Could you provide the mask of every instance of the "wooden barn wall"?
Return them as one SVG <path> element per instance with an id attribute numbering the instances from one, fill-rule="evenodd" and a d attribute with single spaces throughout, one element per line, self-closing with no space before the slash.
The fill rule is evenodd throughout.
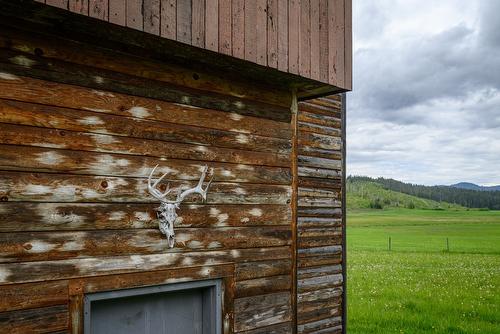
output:
<path id="1" fill-rule="evenodd" d="M 0 27 L 0 333 L 81 332 L 83 293 L 221 277 L 225 294 L 223 310 L 225 333 L 291 333 L 294 322 L 294 267 L 291 171 L 292 125 L 289 118 L 291 96 L 286 92 L 251 86 L 244 82 L 225 82 L 219 77 L 207 77 L 202 73 L 194 80 L 192 72 L 124 54 L 117 57 L 111 51 L 39 33 Z M 323 286 L 315 281 L 336 276 L 337 246 L 325 246 L 337 238 L 337 220 L 320 218 L 323 209 L 338 215 L 337 209 L 316 208 L 314 203 L 324 203 L 323 197 L 336 192 L 335 170 L 321 169 L 326 174 L 319 179 L 313 175 L 314 167 L 299 167 L 301 178 L 300 194 L 314 194 L 313 201 L 300 197 L 301 249 L 299 253 L 300 297 L 299 307 L 312 309 L 309 313 L 300 312 L 300 325 L 322 317 L 314 313 L 319 301 L 314 299 L 314 291 L 325 291 L 335 295 L 339 289 L 329 283 Z M 161 172 L 168 172 L 171 186 L 192 185 L 198 180 L 202 166 L 206 164 L 215 167 L 215 178 L 205 203 L 194 197 L 181 205 L 175 248 L 170 249 L 157 227 L 155 212 L 158 202 L 147 193 L 146 177 L 157 163 Z M 331 138 L 333 129 L 312 122 L 309 126 L 328 133 L 309 132 L 301 138 L 304 148 L 302 164 L 314 165 L 332 158 L 330 147 L 337 148 L 334 139 L 322 141 L 318 149 L 313 141 L 316 136 Z M 328 225 L 328 236 L 314 241 L 317 228 Z M 247 92 L 243 98 L 223 94 L 224 89 Z M 86 8 L 87 2 L 58 2 L 65 6 Z M 89 10 L 96 14 L 95 7 L 108 2 L 92 1 Z M 337 306 L 331 304 L 328 315 L 333 317 Z M 315 188 L 324 181 L 327 187 L 323 191 Z M 313 109 L 309 117 L 318 118 Z"/>
<path id="2" fill-rule="evenodd" d="M 298 126 L 297 164 L 298 178 L 297 237 L 297 325 L 298 333 L 342 333 L 343 303 L 343 243 L 342 196 L 342 126 L 342 102 L 339 96 L 324 97 L 299 103 L 297 120 Z"/>
<path id="3" fill-rule="evenodd" d="M 37 0 L 37 1 L 95 18 L 167 38 L 198 47 L 217 52 L 326 83 L 349 91 L 352 86 L 352 0 L 98 0 Z"/>

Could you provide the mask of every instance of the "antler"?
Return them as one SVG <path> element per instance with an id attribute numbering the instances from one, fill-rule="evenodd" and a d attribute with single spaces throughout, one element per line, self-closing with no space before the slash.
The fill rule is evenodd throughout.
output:
<path id="1" fill-rule="evenodd" d="M 213 168 L 210 169 L 210 173 L 212 174 L 212 177 L 203 190 L 203 183 L 207 173 L 208 169 L 207 165 L 204 166 L 200 179 L 196 187 L 188 189 L 178 194 L 175 201 L 166 200 L 166 196 L 174 190 L 179 189 L 177 188 L 170 189 L 170 187 L 168 184 L 166 191 L 162 193 L 156 188 L 159 183 L 166 177 L 167 173 L 164 174 L 152 184 L 152 177 L 158 165 L 156 165 L 152 170 L 148 178 L 148 189 L 151 195 L 162 202 L 173 204 L 179 204 L 189 195 L 195 193 L 200 194 L 205 201 L 206 199 L 207 192 L 213 178 Z"/>
<path id="2" fill-rule="evenodd" d="M 204 190 L 202 186 L 208 170 L 208 166 L 206 165 L 205 165 L 201 174 L 200 179 L 196 187 L 188 189 L 179 194 L 176 201 L 178 203 L 183 202 L 184 198 L 191 194 L 195 193 L 200 194 L 205 202 L 206 198 L 207 192 L 211 183 L 213 179 L 213 168 L 210 168 L 210 174 L 212 174 L 212 176 L 210 180 L 207 184 Z"/>
<path id="3" fill-rule="evenodd" d="M 167 185 L 167 189 L 164 193 L 160 192 L 156 187 L 165 177 L 168 173 L 163 174 L 161 177 L 152 184 L 152 177 L 158 165 L 156 165 L 152 170 L 148 178 L 148 189 L 151 195 L 152 195 L 159 200 L 163 202 L 171 202 L 164 199 L 173 189 L 170 189 L 169 185 Z"/>

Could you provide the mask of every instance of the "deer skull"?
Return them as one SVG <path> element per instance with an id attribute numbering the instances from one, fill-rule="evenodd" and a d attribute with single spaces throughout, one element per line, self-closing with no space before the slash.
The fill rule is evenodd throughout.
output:
<path id="1" fill-rule="evenodd" d="M 183 191 L 182 192 L 180 187 L 171 189 L 168 184 L 165 191 L 161 192 L 157 187 L 160 182 L 166 177 L 167 173 L 163 174 L 160 178 L 153 182 L 152 177 L 158 165 L 156 165 L 152 170 L 148 178 L 148 190 L 150 194 L 160 201 L 160 205 L 157 212 L 157 216 L 159 221 L 159 229 L 167 238 L 168 244 L 171 249 L 174 245 L 175 241 L 174 224 L 178 216 L 176 211 L 184 199 L 191 194 L 199 194 L 205 202 L 208 190 L 213 178 L 213 168 L 211 168 L 209 173 L 212 174 L 212 177 L 203 190 L 203 183 L 208 171 L 208 166 L 205 165 L 198 183 L 194 188 L 190 188 Z M 169 200 L 165 198 L 174 190 L 177 193 L 176 200 Z"/>

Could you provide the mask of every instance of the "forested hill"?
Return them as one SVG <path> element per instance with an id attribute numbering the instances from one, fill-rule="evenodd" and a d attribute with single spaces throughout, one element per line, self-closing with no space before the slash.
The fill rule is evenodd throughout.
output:
<path id="1" fill-rule="evenodd" d="M 494 210 L 500 210 L 500 191 L 483 191 L 464 189 L 448 186 L 427 186 L 401 182 L 393 179 L 379 178 L 373 178 L 361 176 L 350 176 L 347 178 L 349 182 L 371 182 L 379 184 L 385 189 L 399 192 L 421 198 L 428 199 L 438 202 L 446 202 L 460 205 L 465 207 L 474 208 L 488 208 Z"/>

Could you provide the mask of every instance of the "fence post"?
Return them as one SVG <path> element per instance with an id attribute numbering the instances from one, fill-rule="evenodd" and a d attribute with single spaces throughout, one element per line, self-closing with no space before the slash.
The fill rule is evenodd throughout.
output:
<path id="1" fill-rule="evenodd" d="M 392 249 L 392 242 L 391 237 L 389 237 L 388 244 L 389 251 L 393 250 Z"/>
<path id="2" fill-rule="evenodd" d="M 447 236 L 446 240 L 447 252 L 451 251 L 450 250 L 449 245 L 449 239 Z"/>

